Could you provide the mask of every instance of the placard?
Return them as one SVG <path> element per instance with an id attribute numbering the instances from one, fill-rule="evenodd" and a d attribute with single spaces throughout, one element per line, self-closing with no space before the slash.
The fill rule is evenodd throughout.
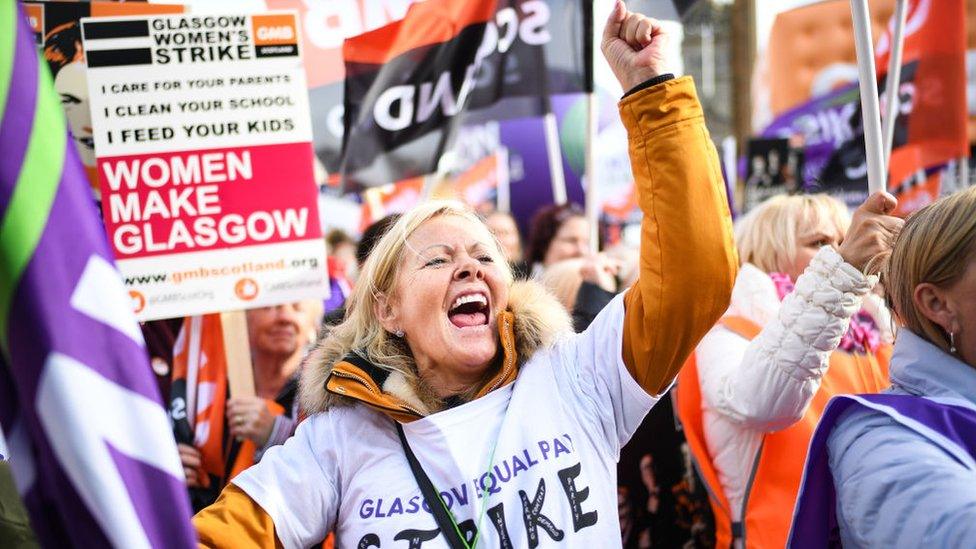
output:
<path id="1" fill-rule="evenodd" d="M 82 21 L 92 108 L 92 121 L 105 227 L 140 321 L 279 304 L 328 296 L 325 252 L 318 215 L 308 101 L 297 24 L 292 12 L 243 15 L 191 15 L 86 19 Z"/>
<path id="2" fill-rule="evenodd" d="M 802 174 L 803 170 L 803 151 L 791 146 L 789 138 L 774 139 L 750 139 L 747 146 L 747 174 L 745 184 L 745 211 L 748 211 L 770 197 L 782 194 L 795 194 L 803 190 Z"/>

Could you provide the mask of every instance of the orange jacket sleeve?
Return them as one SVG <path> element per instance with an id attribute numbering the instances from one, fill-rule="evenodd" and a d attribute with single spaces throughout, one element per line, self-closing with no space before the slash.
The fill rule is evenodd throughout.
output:
<path id="1" fill-rule="evenodd" d="M 668 387 L 698 342 L 727 309 L 738 266 L 728 201 L 716 151 L 704 122 L 703 112 L 690 76 L 664 82 L 630 95 L 620 102 L 619 109 L 629 137 L 629 149 L 639 204 L 643 213 L 639 278 L 626 295 L 622 358 L 630 373 L 648 393 L 657 395 Z"/>
<path id="2" fill-rule="evenodd" d="M 253 548 L 272 549 L 282 546 L 276 537 L 274 524 L 270 516 L 252 499 L 244 491 L 232 484 L 228 484 L 223 490 L 216 502 L 202 510 L 194 516 L 193 523 L 198 535 L 200 547 L 213 548 Z"/>

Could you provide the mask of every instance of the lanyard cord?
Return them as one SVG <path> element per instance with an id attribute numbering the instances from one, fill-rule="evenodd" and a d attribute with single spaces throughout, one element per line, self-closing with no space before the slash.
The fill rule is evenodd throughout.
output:
<path id="1" fill-rule="evenodd" d="M 462 534 L 456 518 L 447 506 L 437 490 L 438 498 L 446 510 L 457 535 L 467 549 L 474 549 L 477 545 L 481 532 L 481 524 L 486 513 L 488 501 L 490 493 L 485 493 L 475 528 L 475 536 L 469 545 Z M 484 489 L 484 484 L 482 480 L 487 478 L 491 473 L 492 466 L 499 436 L 496 439 L 489 456 L 488 467 L 484 475 L 479 478 L 479 488 Z"/>
<path id="2" fill-rule="evenodd" d="M 406 439 L 402 426 L 399 422 L 395 422 L 396 429 L 414 475 L 426 499 L 431 500 L 430 495 L 436 495 L 436 499 L 441 505 L 441 510 L 431 509 L 435 519 L 452 547 L 459 544 L 466 549 L 474 549 L 477 545 L 481 530 L 481 524 L 486 513 L 489 494 L 484 495 L 481 510 L 479 514 L 474 537 L 470 545 L 462 534 L 455 517 L 423 469 L 409 445 Z M 480 488 L 484 488 L 483 479 L 490 475 L 495 453 L 500 435 L 500 431 L 492 447 L 489 458 L 487 471 L 479 480 Z M 445 518 L 453 528 L 456 538 L 452 538 L 445 529 L 444 520 Z M 431 501 L 431 505 L 436 505 Z"/>

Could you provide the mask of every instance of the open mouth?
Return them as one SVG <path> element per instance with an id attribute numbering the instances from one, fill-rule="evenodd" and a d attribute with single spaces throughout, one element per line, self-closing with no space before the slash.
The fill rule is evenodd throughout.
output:
<path id="1" fill-rule="evenodd" d="M 487 296 L 485 294 L 476 292 L 463 294 L 457 297 L 448 312 L 448 318 L 455 327 L 462 328 L 467 328 L 487 325 L 489 317 L 489 308 Z"/>

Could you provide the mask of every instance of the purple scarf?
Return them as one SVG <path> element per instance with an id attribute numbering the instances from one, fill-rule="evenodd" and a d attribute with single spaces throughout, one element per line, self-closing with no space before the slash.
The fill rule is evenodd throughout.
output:
<path id="1" fill-rule="evenodd" d="M 923 397 L 887 394 L 853 396 L 843 395 L 835 397 L 829 402 L 812 439 L 787 547 L 804 549 L 840 547 L 840 541 L 836 513 L 836 497 L 833 478 L 829 467 L 827 440 L 833 428 L 842 414 L 852 407 L 860 407 L 885 413 L 898 421 L 896 414 L 910 418 L 943 435 L 976 457 L 976 411 L 964 407 L 940 403 Z"/>
<path id="2" fill-rule="evenodd" d="M 881 333 L 873 317 L 862 309 L 851 318 L 849 328 L 844 334 L 838 347 L 842 351 L 849 353 L 863 353 L 874 354 L 881 345 Z M 776 288 L 778 296 L 781 301 L 794 290 L 794 284 L 788 274 L 774 272 L 769 274 Z"/>

